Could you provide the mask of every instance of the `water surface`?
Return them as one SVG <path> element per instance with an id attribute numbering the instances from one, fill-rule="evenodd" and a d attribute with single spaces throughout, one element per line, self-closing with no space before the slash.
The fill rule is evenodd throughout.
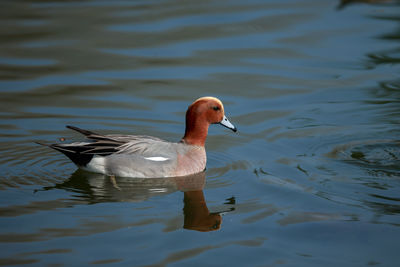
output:
<path id="1" fill-rule="evenodd" d="M 400 216 L 400 78 L 400 6 L 398 1 L 377 1 L 373 4 L 332 1 L 196 1 L 21 1 L 2 1 L 0 42 L 0 265 L 67 266 L 107 265 L 114 266 L 278 266 L 397 266 L 399 262 Z M 103 133 L 148 134 L 177 142 L 183 135 L 185 110 L 194 99 L 207 95 L 217 96 L 224 102 L 227 115 L 239 130 L 237 134 L 214 124 L 210 129 L 207 144 L 208 163 L 206 172 L 186 179 L 117 179 L 116 184 L 104 176 L 80 171 L 63 155 L 34 143 L 35 141 L 56 142 L 82 140 L 81 136 L 67 129 L 64 125 L 74 125 Z"/>

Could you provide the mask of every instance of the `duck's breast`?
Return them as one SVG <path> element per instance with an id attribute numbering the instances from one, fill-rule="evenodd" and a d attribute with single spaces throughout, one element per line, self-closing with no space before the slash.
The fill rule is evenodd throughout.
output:
<path id="1" fill-rule="evenodd" d="M 184 176 L 193 174 L 201 172 L 205 170 L 206 164 L 206 153 L 205 148 L 201 146 L 197 146 L 189 145 L 182 144 L 183 147 L 179 148 L 177 156 L 176 168 L 175 171 L 174 176 Z"/>

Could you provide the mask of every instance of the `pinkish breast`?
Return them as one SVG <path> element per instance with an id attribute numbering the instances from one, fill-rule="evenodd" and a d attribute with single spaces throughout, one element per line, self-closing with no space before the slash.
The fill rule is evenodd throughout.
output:
<path id="1" fill-rule="evenodd" d="M 192 146 L 192 148 L 188 150 L 185 154 L 182 154 L 178 155 L 177 161 L 177 165 L 174 176 L 183 176 L 190 175 L 196 173 L 202 172 L 205 169 L 206 165 L 206 153 L 204 147 L 196 146 Z"/>

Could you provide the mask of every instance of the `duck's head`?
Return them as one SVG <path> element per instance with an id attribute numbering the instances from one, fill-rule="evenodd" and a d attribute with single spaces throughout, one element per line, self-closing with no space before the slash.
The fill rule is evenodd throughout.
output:
<path id="1" fill-rule="evenodd" d="M 218 99 L 214 97 L 201 97 L 193 102 L 188 108 L 186 115 L 186 125 L 185 136 L 182 138 L 185 143 L 204 146 L 205 140 L 207 136 L 208 130 L 209 125 L 218 123 L 236 132 L 237 128 L 229 121 L 225 115 L 223 103 Z"/>

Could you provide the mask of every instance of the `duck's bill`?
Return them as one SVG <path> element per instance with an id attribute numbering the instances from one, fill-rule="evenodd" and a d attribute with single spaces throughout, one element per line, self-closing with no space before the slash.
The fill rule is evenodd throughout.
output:
<path id="1" fill-rule="evenodd" d="M 230 129 L 235 132 L 237 131 L 237 128 L 229 121 L 225 115 L 224 116 L 221 122 L 219 123 L 225 127 L 229 128 Z"/>

